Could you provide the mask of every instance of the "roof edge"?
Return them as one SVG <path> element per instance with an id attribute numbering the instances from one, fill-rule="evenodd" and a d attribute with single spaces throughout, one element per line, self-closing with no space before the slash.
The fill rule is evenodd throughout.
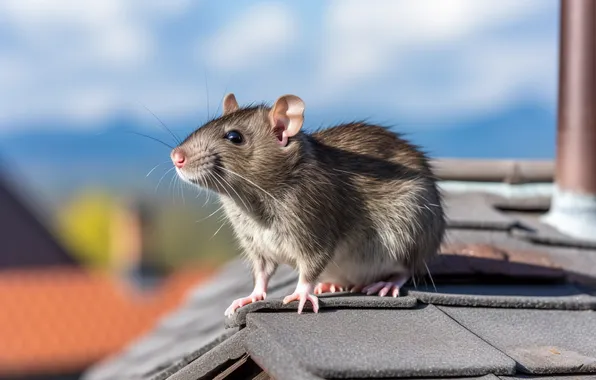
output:
<path id="1" fill-rule="evenodd" d="M 510 184 L 541 183 L 552 182 L 554 178 L 555 161 L 551 160 L 496 160 L 441 158 L 430 161 L 436 175 L 440 180 L 457 181 L 498 182 Z"/>

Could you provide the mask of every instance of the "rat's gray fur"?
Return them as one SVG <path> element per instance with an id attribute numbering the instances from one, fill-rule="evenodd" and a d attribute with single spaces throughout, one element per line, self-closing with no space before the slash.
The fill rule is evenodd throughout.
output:
<path id="1" fill-rule="evenodd" d="M 385 280 L 392 275 L 403 273 L 413 275 L 425 270 L 426 264 L 438 251 L 444 235 L 445 221 L 441 197 L 425 153 L 386 128 L 361 122 L 344 124 L 310 134 L 301 132 L 291 138 L 286 148 L 279 145 L 268 120 L 269 106 L 261 105 L 237 110 L 211 121 L 191 134 L 180 146 L 189 157 L 188 165 L 178 172 L 183 179 L 219 193 L 224 209 L 244 252 L 253 264 L 255 272 L 259 269 L 271 275 L 281 262 L 296 268 L 309 283 L 328 282 L 345 286 L 362 285 Z M 241 145 L 234 145 L 222 137 L 228 130 L 239 130 L 247 140 Z"/>

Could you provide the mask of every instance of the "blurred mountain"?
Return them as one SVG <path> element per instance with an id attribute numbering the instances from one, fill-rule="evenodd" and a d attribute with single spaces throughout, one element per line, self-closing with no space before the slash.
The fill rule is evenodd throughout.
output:
<path id="1" fill-rule="evenodd" d="M 495 159 L 553 159 L 555 155 L 556 135 L 556 114 L 540 106 L 534 105 L 522 105 L 499 114 L 462 121 L 459 127 L 451 128 L 440 128 L 412 134 L 411 138 L 425 149 L 434 157 Z"/>
<path id="2" fill-rule="evenodd" d="M 170 145 L 174 144 L 172 136 L 157 126 L 149 128 L 132 118 L 120 116 L 91 125 L 80 126 L 48 123 L 29 125 L 20 132 L 6 134 L 0 138 L 0 154 L 9 170 L 28 183 L 35 191 L 51 197 L 65 195 L 80 186 L 89 185 L 154 194 L 158 181 L 171 166 L 169 162 L 169 148 L 149 138 L 130 133 L 132 131 L 148 135 Z M 487 158 L 509 158 L 540 159 L 553 157 L 555 142 L 555 115 L 538 105 L 526 104 L 496 114 L 480 116 L 459 121 L 428 123 L 421 125 L 406 122 L 396 123 L 395 130 L 404 131 L 411 140 L 420 145 L 434 157 Z M 360 115 L 364 118 L 371 114 L 369 110 L 350 109 L 347 114 L 339 110 L 311 111 L 306 122 L 312 126 L 317 126 L 329 121 L 342 122 L 348 117 Z M 181 133 L 178 127 L 176 133 L 181 138 L 188 134 L 198 123 L 186 121 L 176 125 L 192 126 Z M 159 188 L 170 194 L 171 172 L 163 180 Z M 157 168 L 147 177 L 147 173 L 158 163 Z"/>

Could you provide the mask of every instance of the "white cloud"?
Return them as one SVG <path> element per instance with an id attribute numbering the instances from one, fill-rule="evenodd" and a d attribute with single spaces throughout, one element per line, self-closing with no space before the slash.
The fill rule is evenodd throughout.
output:
<path id="1" fill-rule="evenodd" d="M 56 118 L 60 119 L 69 118 L 92 120 L 136 102 L 144 103 L 156 112 L 187 110 L 191 107 L 190 102 L 198 100 L 198 96 L 183 83 L 168 83 L 167 72 L 155 74 L 158 67 L 147 63 L 160 52 L 158 37 L 154 32 L 157 22 L 169 20 L 182 14 L 191 4 L 191 0 L 156 0 L 152 1 L 136 0 L 91 0 L 87 1 L 69 0 L 5 0 L 0 3 L 0 23 L 10 42 L 2 42 L 0 54 L 0 129 L 8 129 L 15 121 L 33 119 Z M 164 90 L 176 89 L 176 97 L 165 95 Z M 162 99 L 149 101 L 153 94 L 162 94 Z M 155 83 L 154 87 L 143 82 L 149 77 Z"/>
<path id="2" fill-rule="evenodd" d="M 388 99 L 388 102 L 419 119 L 439 117 L 448 120 L 463 115 L 496 112 L 529 99 L 544 104 L 552 104 L 556 98 L 557 78 L 556 74 L 557 62 L 556 47 L 544 41 L 527 40 L 510 41 L 506 44 L 487 40 L 481 47 L 465 48 L 457 56 L 458 64 L 449 71 L 459 79 L 439 88 L 429 85 L 407 86 L 395 92 L 400 101 Z"/>
<path id="3" fill-rule="evenodd" d="M 224 25 L 222 30 L 215 35 L 204 45 L 200 46 L 200 55 L 199 60 L 219 69 L 231 71 L 250 68 L 255 65 L 271 61 L 274 57 L 278 56 L 291 47 L 290 45 L 297 33 L 297 25 L 293 16 L 288 8 L 280 3 L 259 3 L 250 7 L 238 17 L 229 21 Z"/>
<path id="4" fill-rule="evenodd" d="M 138 18 L 133 17 L 135 9 L 131 8 L 132 2 L 113 0 L 80 1 L 74 0 L 58 0 L 50 2 L 39 0 L 8 0 L 0 3 L 0 11 L 5 23 L 12 26 L 20 38 L 21 42 L 31 49 L 46 52 L 51 50 L 68 52 L 68 56 L 74 59 L 95 59 L 105 64 L 132 65 L 145 56 L 151 53 L 152 41 L 142 30 L 143 26 Z"/>
<path id="5" fill-rule="evenodd" d="M 544 0 L 521 1 L 517 0 L 419 0 L 415 1 L 377 0 L 366 2 L 355 0 L 343 0 L 330 3 L 324 23 L 326 30 L 326 54 L 322 61 L 324 74 L 332 81 L 341 81 L 345 78 L 355 79 L 375 73 L 392 65 L 394 54 L 405 56 L 413 50 L 439 44 L 444 46 L 464 41 L 501 24 L 523 18 L 548 6 L 548 2 Z"/>
<path id="6" fill-rule="evenodd" d="M 0 55 L 0 83 L 6 87 L 11 87 L 30 81 L 31 77 L 31 69 L 27 63 L 17 57 L 9 55 Z"/>
<path id="7" fill-rule="evenodd" d="M 326 96 L 330 94 L 351 94 L 350 88 L 397 73 L 403 77 L 421 75 L 417 65 L 428 64 L 428 51 L 444 59 L 433 63 L 443 68 L 442 77 L 458 78 L 450 83 L 434 87 L 432 82 L 422 77 L 407 85 L 402 85 L 398 82 L 390 97 L 383 97 L 389 104 L 413 115 L 450 115 L 484 111 L 490 108 L 497 109 L 518 100 L 522 93 L 544 99 L 543 93 L 551 93 L 556 80 L 556 41 L 550 41 L 549 35 L 494 38 L 509 27 L 541 15 L 546 11 L 555 10 L 553 1 L 539 0 L 422 0 L 415 1 L 377 0 L 369 2 L 343 0 L 330 3 L 323 23 L 325 30 L 324 47 L 319 69 L 322 94 L 317 100 L 323 102 L 339 98 Z"/>

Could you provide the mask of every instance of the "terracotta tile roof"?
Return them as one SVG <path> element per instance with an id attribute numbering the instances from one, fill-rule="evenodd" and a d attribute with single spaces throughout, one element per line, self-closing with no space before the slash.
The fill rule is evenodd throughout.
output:
<path id="1" fill-rule="evenodd" d="M 122 282 L 106 274 L 87 271 L 72 267 L 53 267 L 55 268 L 12 270 L 0 272 L 0 335 L 2 342 L 0 353 L 0 376 L 30 373 L 56 373 L 77 372 L 100 359 L 119 350 L 134 338 L 149 330 L 159 317 L 177 306 L 189 288 L 207 278 L 210 271 L 183 271 L 172 274 L 159 289 L 148 294 L 143 294 Z"/>

